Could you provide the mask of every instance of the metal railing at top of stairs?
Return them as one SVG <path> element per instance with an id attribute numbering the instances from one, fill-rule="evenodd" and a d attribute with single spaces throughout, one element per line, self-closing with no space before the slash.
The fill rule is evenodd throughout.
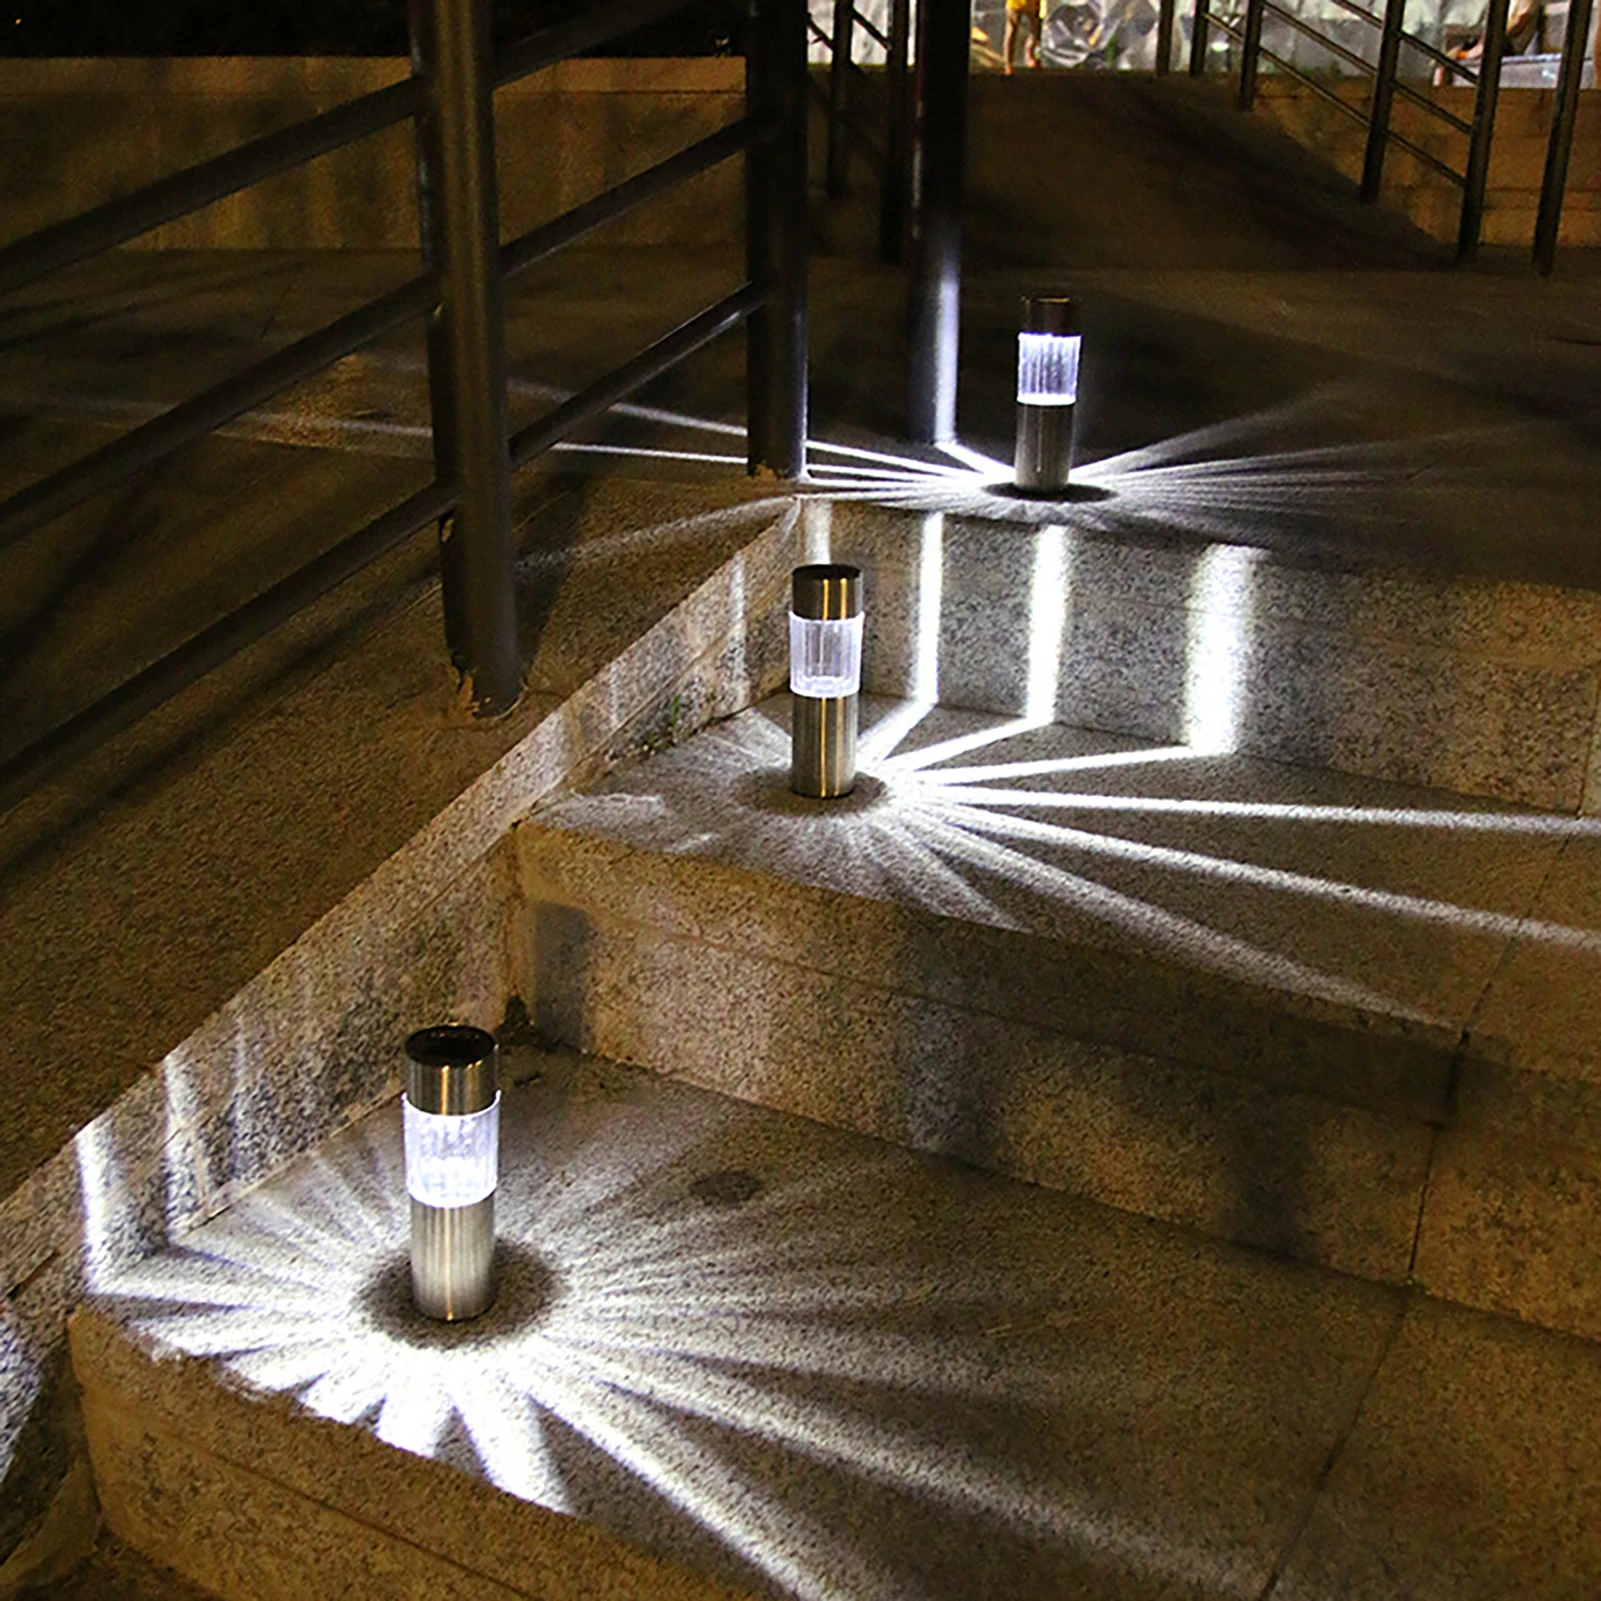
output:
<path id="1" fill-rule="evenodd" d="M 521 695 L 509 475 L 728 329 L 747 324 L 747 466 L 792 478 L 804 471 L 806 424 L 806 38 L 801 8 L 785 0 L 748 0 L 746 112 L 739 120 L 518 238 L 500 243 L 492 91 L 672 13 L 688 0 L 614 0 L 491 58 L 488 0 L 413 0 L 412 77 L 236 148 L 0 249 L 0 294 L 20 289 L 231 194 L 408 119 L 415 120 L 423 274 L 0 501 L 0 552 L 126 477 L 164 459 L 421 315 L 426 318 L 435 477 L 431 483 L 184 643 L 0 764 L 0 812 L 266 635 L 431 522 L 439 522 L 448 644 L 479 714 L 504 713 Z M 503 282 L 604 224 L 742 152 L 746 168 L 746 283 L 514 435 L 508 432 Z"/>
<path id="2" fill-rule="evenodd" d="M 827 125 L 825 192 L 836 199 L 847 193 L 851 144 L 863 150 L 880 175 L 879 256 L 885 263 L 899 263 L 904 256 L 911 176 L 911 155 L 914 115 L 912 82 L 908 69 L 912 21 L 911 0 L 890 0 L 887 35 L 850 0 L 835 0 L 831 31 L 807 13 L 808 32 L 829 51 L 830 63 L 826 90 L 809 77 L 813 92 L 822 101 Z M 869 75 L 854 59 L 854 30 L 858 25 L 884 52 L 882 109 L 883 139 L 879 141 L 852 104 L 852 87 L 869 82 Z"/>
<path id="3" fill-rule="evenodd" d="M 1210 11 L 1210 0 L 1195 0 L 1188 65 L 1191 77 L 1203 75 L 1212 23 L 1240 42 L 1238 102 L 1243 111 L 1254 105 L 1259 65 L 1262 58 L 1367 128 L 1361 188 L 1362 199 L 1372 202 L 1380 196 L 1386 151 L 1392 144 L 1463 190 L 1456 245 L 1459 259 L 1472 256 L 1480 243 L 1509 8 L 1508 0 L 1488 0 L 1479 64 L 1476 71 L 1405 28 L 1406 0 L 1387 0 L 1382 17 L 1353 0 L 1332 0 L 1337 7 L 1378 32 L 1380 39 L 1376 64 L 1331 38 L 1276 0 L 1246 0 L 1244 12 L 1229 17 Z M 1571 0 L 1555 95 L 1533 245 L 1533 262 L 1543 275 L 1553 270 L 1585 61 L 1593 0 Z M 1364 109 L 1262 44 L 1263 22 L 1270 15 L 1373 81 L 1370 98 Z M 1460 171 L 1391 127 L 1393 108 L 1397 94 L 1450 127 L 1469 141 L 1464 170 Z M 1444 71 L 1446 83 L 1460 77 L 1475 88 L 1473 115 L 1467 121 L 1398 76 L 1403 48 L 1416 51 Z M 1169 71 L 1175 26 L 1173 0 L 1161 0 L 1158 22 L 1157 72 Z"/>

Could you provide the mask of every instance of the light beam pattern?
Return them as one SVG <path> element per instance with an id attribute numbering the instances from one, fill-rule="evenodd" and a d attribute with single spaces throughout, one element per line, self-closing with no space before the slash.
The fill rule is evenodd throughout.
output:
<path id="1" fill-rule="evenodd" d="M 949 1601 L 991 1598 L 997 1570 L 1031 1597 L 1254 1593 L 1280 1545 L 1279 1525 L 1308 1491 L 1392 1312 L 1346 1282 L 1215 1250 L 1194 1288 L 1197 1337 L 1172 1339 L 1139 1366 L 1125 1360 L 1176 1281 L 1195 1267 L 1194 1240 L 1066 1197 L 1051 1197 L 611 1065 L 511 1056 L 511 1075 L 538 1079 L 507 1091 L 501 1301 L 480 1323 L 443 1329 L 407 1313 L 399 1278 L 406 1227 L 398 1118 L 390 1106 L 343 1133 L 179 1245 L 119 1273 L 98 1302 L 142 1344 L 215 1362 L 236 1380 L 483 1478 L 514 1495 L 600 1522 L 634 1542 L 760 1594 L 832 1601 L 885 1601 L 923 1592 L 928 1574 Z M 1206 1429 L 1222 1396 L 1272 1429 Z M 1108 1265 L 1138 1267 L 1108 1299 Z M 1279 1330 L 1272 1353 L 1257 1350 L 1259 1326 Z M 1172 1438 L 1201 1441 L 1179 1466 Z"/>
<path id="2" fill-rule="evenodd" d="M 1075 943 L 1133 949 L 1255 987 L 1332 1004 L 1352 1019 L 1459 1032 L 1514 939 L 1601 954 L 1601 932 L 1532 916 L 1533 901 L 1564 841 L 1601 840 L 1601 820 L 1521 811 L 1362 778 L 1292 768 L 1200 746 L 1151 746 L 1040 722 L 866 699 L 861 794 L 843 802 L 807 806 L 786 797 L 787 705 L 780 699 L 715 728 L 594 794 L 564 802 L 541 820 L 669 852 L 686 852 L 823 887 Z"/>

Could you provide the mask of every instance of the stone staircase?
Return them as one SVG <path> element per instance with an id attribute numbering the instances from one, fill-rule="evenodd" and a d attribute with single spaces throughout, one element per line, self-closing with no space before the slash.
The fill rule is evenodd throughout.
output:
<path id="1" fill-rule="evenodd" d="M 1074 503 L 954 514 L 849 497 L 811 502 L 793 554 L 859 562 L 868 587 L 866 732 L 858 791 L 834 804 L 789 794 L 785 698 L 760 703 L 522 819 L 476 878 L 476 938 L 504 940 L 510 1078 L 502 1194 L 503 1298 L 483 1324 L 446 1332 L 418 1324 L 405 1306 L 398 1117 L 385 1106 L 167 1250 L 104 1274 L 72 1329 L 95 1473 L 113 1530 L 221 1595 L 1208 1597 L 1576 1597 L 1601 1583 L 1592 1501 L 1601 1459 L 1588 1421 L 1601 1391 L 1594 996 L 1601 953 L 1601 839 L 1591 774 L 1601 673 L 1594 596 L 1530 585 L 1357 569 L 1098 526 L 1093 481 Z"/>

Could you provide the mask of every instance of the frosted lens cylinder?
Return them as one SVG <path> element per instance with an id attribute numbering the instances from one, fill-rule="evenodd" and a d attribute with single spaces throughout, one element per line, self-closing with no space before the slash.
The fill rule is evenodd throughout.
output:
<path id="1" fill-rule="evenodd" d="M 411 1278 L 414 1305 L 426 1316 L 446 1321 L 469 1319 L 487 1310 L 494 1300 L 494 1194 L 498 1179 L 499 1109 L 498 1050 L 492 1034 L 473 1027 L 448 1025 L 417 1031 L 406 1040 L 406 1086 L 403 1101 L 405 1169 L 411 1214 Z"/>
<path id="2" fill-rule="evenodd" d="M 857 568 L 836 564 L 815 564 L 797 568 L 792 575 L 792 603 L 790 615 L 792 738 L 792 790 L 807 797 L 826 798 L 848 794 L 856 780 L 856 751 L 863 629 L 861 572 Z"/>
<path id="3" fill-rule="evenodd" d="M 1066 489 L 1072 464 L 1074 423 L 1082 342 L 1078 303 L 1069 297 L 1037 294 L 1022 296 L 1018 342 L 1017 417 L 1015 481 L 1019 489 L 1036 493 Z"/>

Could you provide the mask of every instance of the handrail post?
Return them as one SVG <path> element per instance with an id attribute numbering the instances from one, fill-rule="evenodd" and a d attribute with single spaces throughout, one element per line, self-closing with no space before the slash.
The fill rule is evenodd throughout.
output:
<path id="1" fill-rule="evenodd" d="M 766 124 L 766 133 L 751 144 L 746 157 L 747 277 L 771 296 L 747 323 L 747 467 L 751 475 L 804 476 L 807 420 L 807 112 L 806 9 L 804 0 L 748 0 L 746 59 L 747 110 Z"/>
<path id="2" fill-rule="evenodd" d="M 1175 0 L 1159 0 L 1156 52 L 1154 71 L 1156 76 L 1165 76 L 1171 72 L 1171 61 L 1175 24 Z"/>
<path id="3" fill-rule="evenodd" d="M 847 125 L 849 110 L 850 71 L 855 13 L 853 0 L 835 0 L 832 32 L 825 179 L 825 191 L 831 197 L 841 197 L 846 193 L 849 155 L 849 131 Z"/>
<path id="4" fill-rule="evenodd" d="M 1509 0 L 1489 0 L 1479 73 L 1457 245 L 1457 256 L 1460 261 L 1473 255 L 1480 241 L 1509 5 Z"/>
<path id="5" fill-rule="evenodd" d="M 1193 18 L 1189 65 L 1189 75 L 1193 78 L 1199 78 L 1204 74 L 1209 28 L 1209 0 L 1196 0 Z"/>
<path id="6" fill-rule="evenodd" d="M 910 28 L 910 0 L 891 0 L 889 45 L 885 64 L 886 124 L 885 160 L 880 199 L 879 255 L 886 264 L 898 264 L 903 258 L 906 214 L 909 196 L 910 138 L 910 78 L 907 72 Z"/>
<path id="7" fill-rule="evenodd" d="M 498 259 L 499 232 L 492 102 L 492 64 L 487 0 L 410 0 L 413 72 L 425 83 L 425 107 L 417 119 L 419 204 L 424 262 L 439 275 L 440 297 L 427 326 L 435 467 L 440 481 L 460 485 L 457 508 L 439 522 L 447 641 L 475 714 L 496 715 L 512 708 L 522 693 L 510 507 L 503 288 Z"/>
<path id="8" fill-rule="evenodd" d="M 1254 103 L 1264 15 L 1264 0 L 1248 0 L 1242 46 L 1238 93 L 1238 109 L 1242 112 L 1250 111 Z"/>
<path id="9" fill-rule="evenodd" d="M 1380 194 L 1403 34 L 1406 0 L 1386 0 L 1382 37 L 1374 83 L 1360 192 L 1363 202 L 1375 202 Z"/>
<path id="10" fill-rule="evenodd" d="M 907 430 L 910 439 L 938 445 L 954 437 L 956 425 L 961 283 L 961 218 L 970 43 L 970 0 L 922 0 L 919 11 L 918 85 L 918 178 L 914 203 L 913 267 L 909 284 Z"/>
<path id="11" fill-rule="evenodd" d="M 1588 42 L 1592 0 L 1571 0 L 1550 132 L 1533 247 L 1533 261 L 1541 275 L 1550 275 L 1553 269 Z"/>

